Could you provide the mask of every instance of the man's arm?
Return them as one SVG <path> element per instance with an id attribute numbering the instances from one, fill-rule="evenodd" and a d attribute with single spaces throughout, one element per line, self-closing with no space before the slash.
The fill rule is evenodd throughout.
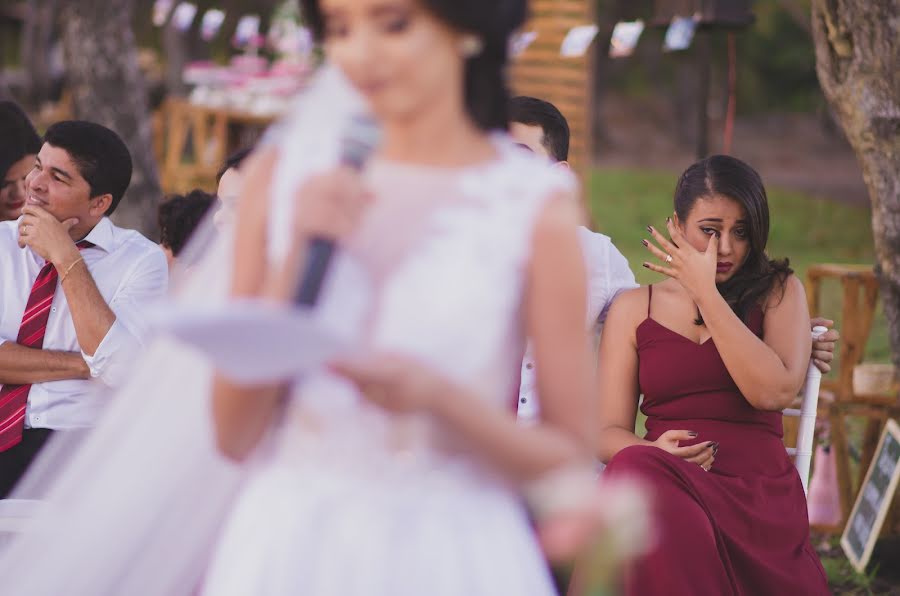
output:
<path id="1" fill-rule="evenodd" d="M 90 376 L 98 379 L 108 386 L 115 386 L 125 378 L 131 369 L 132 358 L 142 345 L 144 336 L 148 330 L 146 312 L 148 305 L 166 294 L 168 286 L 168 269 L 165 257 L 160 249 L 154 247 L 139 257 L 120 288 L 107 306 L 104 302 L 103 307 L 111 313 L 111 321 L 104 334 L 98 338 L 90 335 L 84 338 L 83 333 L 91 334 L 97 329 L 102 330 L 110 319 L 102 313 L 85 312 L 77 309 L 86 306 L 89 310 L 91 302 L 91 291 L 96 292 L 96 299 L 102 300 L 90 274 L 84 270 L 85 279 L 80 279 L 69 289 L 67 279 L 63 284 L 68 301 L 71 294 L 78 303 L 69 303 L 73 321 L 82 351 L 82 355 L 90 370 Z M 84 266 L 80 262 L 75 268 Z"/>
<path id="2" fill-rule="evenodd" d="M 607 247 L 607 258 L 602 262 L 604 266 L 601 270 L 594 269 L 594 274 L 604 280 L 602 286 L 604 290 L 603 297 L 604 302 L 601 308 L 597 323 L 602 326 L 615 299 L 620 293 L 639 287 L 627 260 L 610 240 Z"/>
<path id="3" fill-rule="evenodd" d="M 116 321 L 116 315 L 101 295 L 84 261 L 76 252 L 74 259 L 64 266 L 56 265 L 60 270 L 60 283 L 65 295 L 81 350 L 88 356 L 93 356 L 111 328 Z"/>
<path id="4" fill-rule="evenodd" d="M 59 283 L 64 293 L 83 358 L 90 370 L 90 376 L 99 378 L 108 385 L 114 385 L 123 375 L 122 370 L 141 342 L 142 333 L 145 329 L 142 309 L 151 301 L 165 294 L 168 283 L 168 270 L 165 257 L 158 247 L 153 246 L 151 250 L 135 250 L 135 264 L 130 268 L 118 291 L 107 305 L 69 232 L 78 219 L 69 219 L 61 222 L 40 207 L 29 205 L 23 208 L 23 216 L 19 225 L 19 246 L 29 246 L 38 254 L 55 266 L 59 275 Z"/>
<path id="5" fill-rule="evenodd" d="M 83 353 L 93 355 L 117 318 L 99 292 L 79 250 L 70 234 L 71 230 L 78 222 L 78 218 L 71 218 L 61 222 L 43 208 L 26 204 L 19 226 L 19 243 L 21 247 L 29 246 L 39 255 L 54 265 L 59 276 L 59 283 L 63 290 L 72 316 L 78 341 Z"/>
<path id="6" fill-rule="evenodd" d="M 37 349 L 21 346 L 13 342 L 8 341 L 0 344 L 0 384 L 30 384 L 54 381 L 76 379 L 90 379 L 90 371 L 80 353 Z"/>

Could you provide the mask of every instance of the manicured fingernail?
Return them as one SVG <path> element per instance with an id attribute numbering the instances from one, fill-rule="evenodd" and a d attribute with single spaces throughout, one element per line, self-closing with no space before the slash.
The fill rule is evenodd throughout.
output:
<path id="1" fill-rule="evenodd" d="M 688 434 L 691 437 L 696 437 L 698 436 L 698 432 L 694 431 L 689 431 Z"/>
<path id="2" fill-rule="evenodd" d="M 649 242 L 647 240 L 643 239 L 642 238 L 641 242 L 645 247 L 649 247 Z"/>
<path id="3" fill-rule="evenodd" d="M 643 263 L 642 264 L 644 268 L 648 268 L 649 270 L 649 264 L 645 262 Z"/>
<path id="4" fill-rule="evenodd" d="M 671 219 L 672 218 L 668 217 L 666 219 L 667 224 L 670 223 L 671 223 Z"/>
<path id="5" fill-rule="evenodd" d="M 652 234 L 653 230 L 652 226 L 649 226 L 648 224 L 647 229 L 650 234 L 651 232 Z"/>

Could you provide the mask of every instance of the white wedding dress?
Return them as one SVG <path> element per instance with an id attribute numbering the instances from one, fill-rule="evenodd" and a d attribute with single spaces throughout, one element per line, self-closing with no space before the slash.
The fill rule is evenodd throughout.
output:
<path id="1" fill-rule="evenodd" d="M 273 444 L 248 481 L 227 524 L 205 584 L 206 595 L 409 596 L 431 595 L 490 596 L 505 594 L 544 596 L 555 592 L 517 492 L 488 469 L 449 430 L 423 415 L 393 416 L 366 402 L 350 384 L 324 371 L 296 382 Z M 482 396 L 485 408 L 506 409 L 514 416 L 514 377 L 524 348 L 522 299 L 535 219 L 547 200 L 572 185 L 570 176 L 552 170 L 499 135 L 494 141 L 499 157 L 482 165 L 452 170 L 374 160 L 364 173 L 375 198 L 360 230 L 342 249 L 323 299 L 322 316 L 344 330 L 361 351 L 383 351 L 406 355 Z M 276 225 L 291 218 L 272 218 Z"/>

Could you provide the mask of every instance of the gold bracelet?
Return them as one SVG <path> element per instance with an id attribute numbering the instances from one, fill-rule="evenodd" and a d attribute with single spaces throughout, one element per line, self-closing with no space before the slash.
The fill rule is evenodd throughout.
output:
<path id="1" fill-rule="evenodd" d="M 66 278 L 74 267 L 80 262 L 84 261 L 84 257 L 79 257 L 78 259 L 68 266 L 64 272 L 60 277 L 59 283 L 61 284 Z"/>

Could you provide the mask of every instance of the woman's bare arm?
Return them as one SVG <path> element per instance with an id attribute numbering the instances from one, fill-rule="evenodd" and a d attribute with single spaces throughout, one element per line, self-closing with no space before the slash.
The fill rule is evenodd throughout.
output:
<path id="1" fill-rule="evenodd" d="M 811 347 L 810 322 L 804 288 L 796 276 L 790 276 L 786 281 L 783 294 L 776 290 L 770 299 L 765 312 L 764 339 L 759 338 L 749 330 L 720 295 L 703 297 L 698 300 L 698 305 L 727 369 L 742 393 L 751 405 L 762 410 L 780 410 L 790 405 L 801 388 L 810 359 Z"/>
<path id="2" fill-rule="evenodd" d="M 638 377 L 638 358 L 636 340 L 636 329 L 646 312 L 647 290 L 643 288 L 624 292 L 617 297 L 610 309 L 601 337 L 598 359 L 598 402 L 600 426 L 597 444 L 597 457 L 606 463 L 619 451 L 631 445 L 651 443 L 636 436 L 634 431 L 640 391 Z"/>

